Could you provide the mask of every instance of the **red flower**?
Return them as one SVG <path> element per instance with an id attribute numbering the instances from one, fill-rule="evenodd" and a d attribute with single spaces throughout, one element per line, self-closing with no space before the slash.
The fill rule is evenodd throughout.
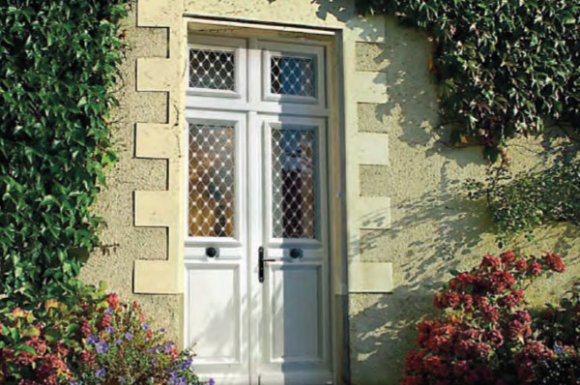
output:
<path id="1" fill-rule="evenodd" d="M 488 267 L 493 269 L 497 269 L 499 268 L 501 264 L 500 260 L 496 257 L 491 255 L 485 255 L 483 259 L 480 266 L 482 268 L 484 268 Z"/>
<path id="2" fill-rule="evenodd" d="M 554 352 L 540 342 L 534 341 L 527 344 L 518 355 L 516 355 L 515 359 L 517 367 L 518 376 L 523 385 L 534 381 L 535 377 L 533 368 L 537 362 L 546 360 L 554 357 Z"/>
<path id="3" fill-rule="evenodd" d="M 48 348 L 44 340 L 41 339 L 35 336 L 36 337 L 31 337 L 31 339 L 30 340 L 25 342 L 25 345 L 30 346 L 35 349 L 35 350 L 38 355 L 42 355 L 46 352 Z"/>
<path id="4" fill-rule="evenodd" d="M 464 308 L 467 310 L 471 309 L 471 308 L 473 304 L 473 298 L 471 295 L 467 294 L 466 294 L 461 297 L 461 302 Z"/>
<path id="5" fill-rule="evenodd" d="M 499 319 L 499 312 L 497 307 L 487 304 L 482 306 L 481 306 L 480 310 L 485 318 L 494 323 L 496 323 Z"/>
<path id="6" fill-rule="evenodd" d="M 470 369 L 470 367 L 468 361 L 462 360 L 456 362 L 453 367 L 453 372 L 456 377 L 463 377 Z"/>
<path id="7" fill-rule="evenodd" d="M 516 306 L 520 303 L 523 298 L 523 292 L 520 290 L 515 289 L 512 293 L 507 295 L 503 297 L 498 300 L 499 305 L 504 307 L 511 308 L 515 307 Z"/>
<path id="8" fill-rule="evenodd" d="M 564 272 L 565 270 L 565 265 L 560 255 L 553 253 L 546 253 L 544 257 L 544 263 L 552 270 L 558 272 Z"/>
<path id="9" fill-rule="evenodd" d="M 83 350 L 81 353 L 81 362 L 85 363 L 86 364 L 93 364 L 95 360 L 95 352 L 93 351 Z"/>
<path id="10" fill-rule="evenodd" d="M 409 376 L 407 376 L 401 380 L 400 385 L 425 385 L 426 383 L 421 377 Z"/>
<path id="11" fill-rule="evenodd" d="M 517 270 L 521 272 L 525 271 L 527 268 L 527 261 L 523 258 L 521 258 L 515 262 L 514 265 Z"/>
<path id="12" fill-rule="evenodd" d="M 105 313 L 97 325 L 100 330 L 104 329 L 111 325 L 112 321 L 112 319 L 111 315 Z"/>
<path id="13" fill-rule="evenodd" d="M 489 331 L 487 337 L 496 347 L 501 347 L 504 343 L 504 338 L 500 330 L 496 329 L 492 329 L 494 330 Z"/>
<path id="14" fill-rule="evenodd" d="M 416 373 L 420 373 L 422 371 L 423 367 L 423 359 L 425 355 L 424 351 L 418 352 L 411 351 L 407 356 L 406 361 L 406 366 L 407 370 L 410 370 Z"/>
<path id="15" fill-rule="evenodd" d="M 534 366 L 540 360 L 555 353 L 533 340 L 532 317 L 523 307 L 524 292 L 518 288 L 524 279 L 541 275 L 544 270 L 563 271 L 564 267 L 561 257 L 556 254 L 546 253 L 542 259 L 531 257 L 527 259 L 519 257 L 510 250 L 497 257 L 486 255 L 480 265 L 467 273 L 460 273 L 450 280 L 448 286 L 435 295 L 434 304 L 441 309 L 451 308 L 459 310 L 444 312 L 439 319 L 420 323 L 417 341 L 420 350 L 408 355 L 405 366 L 405 376 L 400 385 L 508 385 L 500 377 L 502 368 L 515 364 L 519 378 L 514 381 L 521 385 L 525 385 L 533 375 Z"/>
<path id="16" fill-rule="evenodd" d="M 507 251 L 501 254 L 500 255 L 501 261 L 507 266 L 511 266 L 515 261 L 516 260 L 516 256 L 514 252 L 512 251 Z"/>
<path id="17" fill-rule="evenodd" d="M 520 310 L 515 314 L 515 318 L 522 322 L 530 324 L 532 320 L 531 316 L 528 311 L 522 310 Z"/>
<path id="18" fill-rule="evenodd" d="M 541 274 L 542 270 L 542 266 L 540 263 L 536 262 L 532 262 L 528 267 L 528 271 L 531 275 L 535 276 L 539 276 Z"/>
<path id="19" fill-rule="evenodd" d="M 448 292 L 444 294 L 444 296 L 443 300 L 447 307 L 454 308 L 455 308 L 459 305 L 460 299 L 459 295 L 455 292 Z"/>
<path id="20" fill-rule="evenodd" d="M 81 336 L 85 338 L 92 334 L 92 332 L 90 324 L 87 320 L 83 320 L 80 328 Z"/>
<path id="21" fill-rule="evenodd" d="M 25 366 L 31 365 L 33 363 L 39 358 L 37 355 L 25 352 L 19 352 L 19 353 L 15 360 L 18 364 Z"/>
<path id="22" fill-rule="evenodd" d="M 511 272 L 503 272 L 499 271 L 493 273 L 490 278 L 491 287 L 492 291 L 496 293 L 500 293 L 512 287 L 515 283 L 515 278 Z"/>
<path id="23" fill-rule="evenodd" d="M 109 294 L 106 300 L 111 308 L 116 309 L 119 303 L 119 298 L 117 294 L 115 293 L 111 293 L 113 294 Z"/>
<path id="24" fill-rule="evenodd" d="M 469 285 L 472 285 L 476 280 L 476 278 L 471 274 L 463 272 L 459 274 L 449 282 L 449 287 L 453 289 L 460 288 L 465 288 Z"/>

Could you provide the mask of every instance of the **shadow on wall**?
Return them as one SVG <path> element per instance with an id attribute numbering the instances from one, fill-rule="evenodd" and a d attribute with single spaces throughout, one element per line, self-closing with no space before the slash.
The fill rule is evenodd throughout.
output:
<path id="1" fill-rule="evenodd" d="M 388 17 L 385 22 L 386 32 L 373 26 L 361 34 L 362 39 L 370 42 L 384 38 L 384 42 L 364 51 L 370 56 L 362 58 L 357 50 L 357 71 L 378 71 L 374 83 L 384 85 L 388 100 L 382 104 L 359 104 L 359 131 L 389 133 L 389 166 L 361 166 L 361 195 L 391 197 L 391 218 L 382 213 L 375 213 L 362 221 L 373 224 L 391 222 L 389 230 L 363 230 L 349 241 L 349 255 L 356 255 L 360 249 L 362 261 L 384 261 L 393 263 L 395 289 L 392 294 L 350 294 L 349 299 L 350 317 L 351 376 L 353 385 L 397 385 L 401 377 L 407 352 L 415 347 L 416 327 L 420 320 L 434 316 L 433 295 L 450 276 L 449 270 L 469 270 L 487 253 L 498 253 L 494 235 L 490 233 L 491 222 L 483 202 L 474 202 L 462 198 L 461 185 L 467 178 L 482 178 L 485 174 L 485 164 L 481 148 L 452 149 L 448 147 L 445 130 L 438 130 L 439 121 L 437 92 L 433 76 L 428 70 L 431 48 L 427 37 L 416 29 L 400 27 L 394 17 Z M 561 224 L 538 231 L 537 244 L 531 248 L 537 251 L 543 247 L 565 254 L 578 248 L 577 237 L 578 229 L 572 226 L 563 230 Z M 352 18 L 352 1 L 334 0 L 313 0 L 318 6 L 317 14 L 322 20 L 332 15 L 354 29 L 364 23 Z M 540 166 L 546 161 L 541 157 L 542 145 L 525 142 L 521 147 L 514 146 L 514 157 L 523 159 L 519 167 L 526 168 Z M 538 289 L 553 291 L 573 278 L 573 272 Z M 579 260 L 572 258 L 566 262 L 573 264 Z"/>
<path id="2" fill-rule="evenodd" d="M 352 240 L 349 247 L 362 250 L 362 259 L 366 261 L 386 260 L 393 263 L 396 287 L 392 294 L 363 294 L 350 296 L 351 367 L 353 384 L 397 384 L 401 376 L 407 352 L 414 347 L 417 322 L 434 315 L 432 304 L 433 295 L 447 277 L 446 273 L 451 269 L 461 269 L 465 260 L 456 258 L 461 255 L 468 256 L 472 248 L 481 242 L 486 225 L 481 220 L 480 210 L 474 210 L 472 202 L 458 201 L 453 191 L 457 181 L 442 182 L 442 190 L 403 200 L 394 209 L 402 214 L 391 222 L 391 228 L 387 230 L 365 231 L 358 240 Z M 368 220 L 379 221 L 385 219 L 374 216 Z"/>

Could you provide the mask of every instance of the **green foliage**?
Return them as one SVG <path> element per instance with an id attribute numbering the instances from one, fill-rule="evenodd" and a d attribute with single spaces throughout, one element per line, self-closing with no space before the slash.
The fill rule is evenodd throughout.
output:
<path id="1" fill-rule="evenodd" d="M 564 295 L 558 304 L 551 304 L 543 312 L 537 321 L 536 327 L 539 332 L 539 338 L 546 341 L 546 345 L 553 346 L 557 356 L 554 360 L 539 363 L 535 368 L 537 380 L 532 385 L 551 385 L 576 384 L 580 376 L 580 355 L 565 349 L 564 346 L 580 346 L 580 284 L 576 284 L 573 289 Z"/>
<path id="2" fill-rule="evenodd" d="M 580 169 L 580 159 L 564 161 L 559 161 L 545 171 L 525 171 L 512 178 L 504 167 L 497 167 L 495 173 L 490 173 L 484 182 L 472 180 L 468 180 L 465 185 L 470 198 L 475 199 L 485 198 L 498 234 L 499 242 L 504 242 L 521 233 L 527 233 L 529 238 L 534 228 L 548 222 L 567 221 L 580 225 Z"/>
<path id="3" fill-rule="evenodd" d="M 556 347 L 566 345 L 580 347 L 580 282 L 577 282 L 571 290 L 561 296 L 559 303 L 555 304 L 548 304 L 537 321 L 535 327 L 539 330 L 539 335 L 548 345 Z"/>
<path id="4" fill-rule="evenodd" d="M 0 6 L 0 284 L 0 294 L 15 292 L 35 293 L 43 288 L 58 289 L 79 272 L 82 257 L 97 244 L 96 228 L 100 222 L 90 208 L 98 191 L 98 183 L 104 181 L 104 168 L 116 160 L 110 148 L 109 110 L 115 103 L 112 91 L 117 75 L 117 66 L 122 58 L 123 43 L 118 30 L 120 20 L 127 14 L 125 0 L 4 0 Z"/>
<path id="5" fill-rule="evenodd" d="M 473 141 L 486 145 L 488 156 L 495 160 L 498 155 L 497 146 L 510 137 L 518 135 L 538 134 L 543 131 L 545 118 L 571 123 L 577 133 L 580 129 L 580 21 L 580 3 L 576 0 L 381 0 L 358 0 L 359 9 L 364 12 L 397 14 L 406 22 L 426 29 L 434 38 L 436 45 L 432 66 L 441 84 L 441 105 L 444 121 L 456 127 L 453 138 L 462 143 Z"/>
<path id="6" fill-rule="evenodd" d="M 51 295 L 37 298 L 33 301 L 21 301 L 17 304 L 5 299 L 0 301 L 0 383 L 5 384 L 47 385 L 72 384 L 96 385 L 101 384 L 140 384 L 199 385 L 200 381 L 191 369 L 192 357 L 188 352 L 178 352 L 175 343 L 166 341 L 163 330 L 153 330 L 147 323 L 140 306 L 136 303 L 129 304 L 121 301 L 116 293 L 105 294 L 103 285 L 99 288 L 77 284 L 74 294 L 55 298 Z"/>

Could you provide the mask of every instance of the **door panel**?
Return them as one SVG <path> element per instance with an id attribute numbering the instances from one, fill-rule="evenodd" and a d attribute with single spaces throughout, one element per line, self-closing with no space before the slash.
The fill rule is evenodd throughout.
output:
<path id="1" fill-rule="evenodd" d="M 186 266 L 186 314 L 185 319 L 187 344 L 196 354 L 195 369 L 203 378 L 213 378 L 225 385 L 247 384 L 249 370 L 248 289 L 247 226 L 245 182 L 243 178 L 247 168 L 246 129 L 247 115 L 238 113 L 198 111 L 190 110 L 187 115 L 189 144 L 187 155 L 188 172 L 187 177 L 188 192 L 187 201 L 187 235 L 185 248 Z"/>
<path id="2" fill-rule="evenodd" d="M 283 265 L 270 265 L 270 294 L 272 311 L 270 321 L 270 361 L 280 363 L 289 362 L 314 362 L 323 360 L 323 337 L 321 327 L 322 313 L 321 315 L 322 295 L 320 286 L 322 277 L 320 265 L 305 264 L 295 265 L 289 264 Z"/>
<path id="3" fill-rule="evenodd" d="M 190 316 L 189 331 L 187 338 L 187 345 L 195 348 L 197 364 L 233 363 L 240 364 L 243 343 L 242 336 L 242 313 L 238 294 L 241 290 L 239 264 L 204 264 L 198 265 L 190 264 L 187 269 L 188 297 L 191 301 L 189 305 L 192 310 L 203 309 L 203 317 Z"/>
<path id="4" fill-rule="evenodd" d="M 281 116 L 262 116 L 263 139 L 262 196 L 265 215 L 262 221 L 262 241 L 265 245 L 266 275 L 262 288 L 259 288 L 261 320 L 258 335 L 261 341 L 258 368 L 260 383 L 269 385 L 288 384 L 325 384 L 331 381 L 328 323 L 328 294 L 326 234 L 326 211 L 324 197 L 326 193 L 324 151 L 325 121 L 321 119 Z"/>

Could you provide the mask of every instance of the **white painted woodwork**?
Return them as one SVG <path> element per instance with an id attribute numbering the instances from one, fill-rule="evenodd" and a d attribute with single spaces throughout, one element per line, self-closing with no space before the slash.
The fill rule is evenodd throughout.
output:
<path id="1" fill-rule="evenodd" d="M 189 124 L 226 124 L 235 127 L 235 219 L 234 237 L 185 237 L 185 329 L 186 343 L 197 355 L 193 366 L 203 379 L 214 378 L 218 385 L 320 385 L 332 383 L 332 367 L 329 292 L 329 274 L 326 151 L 328 116 L 325 79 L 325 49 L 322 45 L 267 41 L 261 41 L 256 38 L 236 39 L 190 35 L 190 48 L 206 48 L 235 52 L 236 64 L 235 91 L 225 91 L 188 88 L 186 117 Z M 272 225 L 277 216 L 273 213 L 272 176 L 272 130 L 289 128 L 297 130 L 313 130 L 316 143 L 316 153 L 312 165 L 316 204 L 315 217 L 316 229 L 315 236 L 308 238 L 273 237 Z M 269 58 L 273 55 L 311 56 L 316 64 L 316 92 L 314 97 L 271 94 L 270 89 Z M 264 257 L 273 261 L 266 262 L 264 283 L 258 281 L 258 249 L 264 246 Z M 291 247 L 302 249 L 302 258 L 294 259 L 289 256 Z M 206 247 L 216 247 L 219 251 L 215 258 L 206 257 Z M 188 209 L 188 195 L 183 206 Z"/>

